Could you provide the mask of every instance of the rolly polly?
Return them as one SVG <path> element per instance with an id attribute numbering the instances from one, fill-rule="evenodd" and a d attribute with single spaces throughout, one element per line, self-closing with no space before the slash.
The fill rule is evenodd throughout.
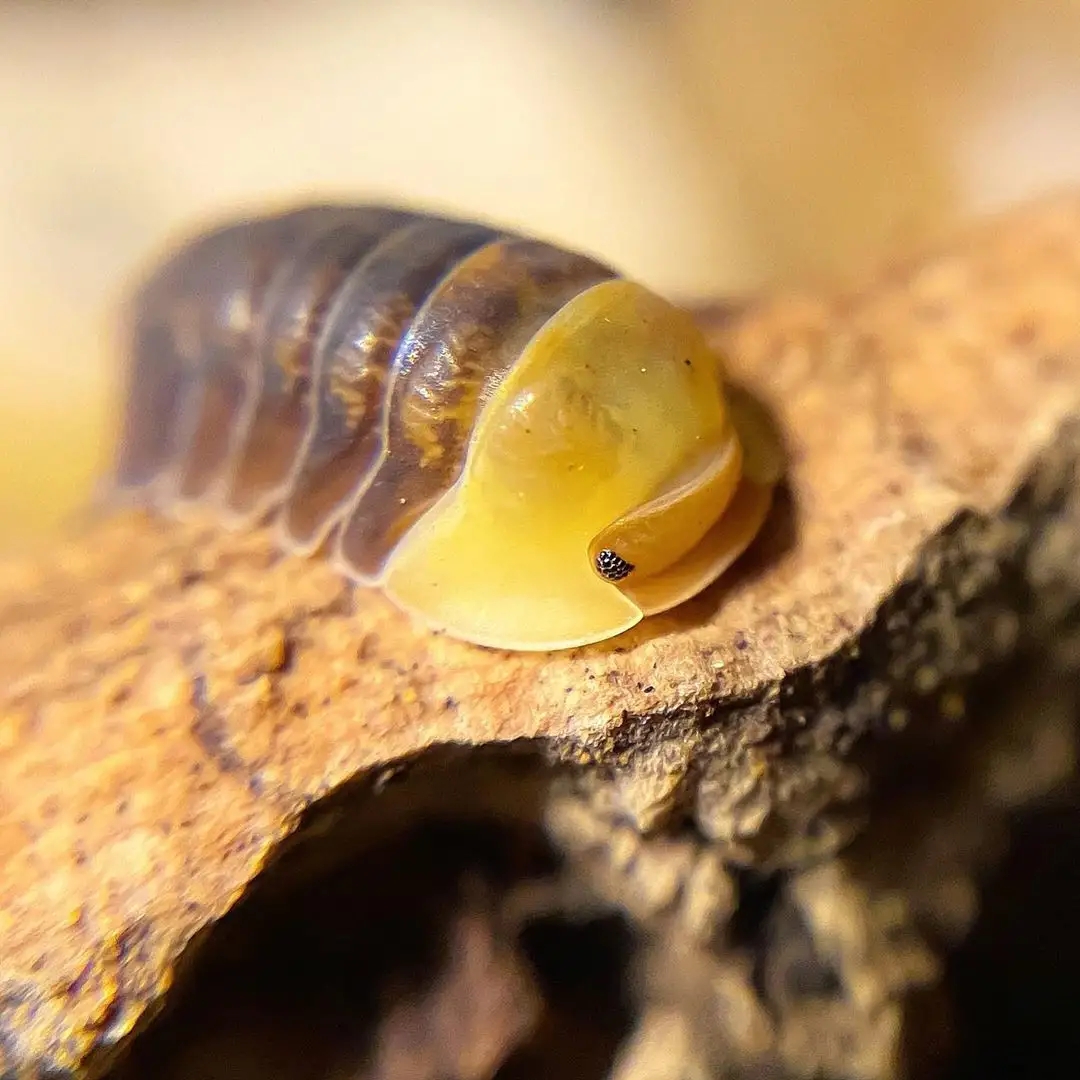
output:
<path id="1" fill-rule="evenodd" d="M 274 520 L 284 547 L 300 554 L 326 549 L 340 570 L 361 585 L 375 587 L 430 628 L 480 645 L 517 650 L 559 649 L 606 639 L 693 596 L 718 577 L 750 543 L 766 516 L 780 460 L 763 432 L 729 406 L 720 362 L 689 315 L 590 258 L 490 226 L 383 207 L 322 205 L 226 224 L 190 241 L 146 279 L 129 309 L 130 371 L 114 480 L 116 491 L 175 515 L 210 506 L 232 528 Z"/>

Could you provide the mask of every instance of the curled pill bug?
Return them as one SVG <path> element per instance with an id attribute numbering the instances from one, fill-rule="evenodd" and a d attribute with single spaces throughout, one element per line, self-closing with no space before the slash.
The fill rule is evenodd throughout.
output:
<path id="1" fill-rule="evenodd" d="M 719 358 L 689 314 L 590 257 L 487 225 L 387 207 L 320 205 L 225 223 L 186 242 L 145 279 L 126 310 L 127 387 L 112 486 L 115 494 L 179 517 L 209 508 L 230 529 L 272 522 L 285 550 L 308 555 L 323 551 L 354 582 L 377 589 L 427 627 L 481 646 L 528 651 L 569 648 L 607 639 L 694 596 L 724 572 L 757 535 L 769 509 L 780 461 L 767 433 L 731 403 Z"/>

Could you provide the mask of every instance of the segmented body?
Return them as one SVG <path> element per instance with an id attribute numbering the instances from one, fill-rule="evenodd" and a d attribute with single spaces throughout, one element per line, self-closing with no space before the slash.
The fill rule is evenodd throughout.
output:
<path id="1" fill-rule="evenodd" d="M 223 226 L 194 240 L 167 261 L 141 289 L 131 309 L 132 366 L 116 476 L 118 488 L 144 491 L 165 511 L 182 512 L 186 505 L 212 503 L 232 525 L 250 524 L 277 515 L 285 546 L 308 553 L 335 533 L 341 567 L 362 582 L 376 582 L 396 542 L 458 476 L 478 409 L 538 328 L 573 296 L 616 273 L 589 258 L 484 225 L 382 207 L 318 206 Z"/>
<path id="2" fill-rule="evenodd" d="M 284 547 L 307 555 L 325 548 L 344 574 L 384 594 L 429 627 L 481 645 L 532 650 L 573 647 L 615 635 L 646 616 L 678 605 L 713 581 L 749 544 L 765 517 L 779 471 L 755 421 L 747 425 L 725 395 L 721 362 L 689 315 L 590 257 L 482 224 L 376 206 L 313 206 L 223 225 L 189 242 L 156 270 L 137 293 L 129 313 L 129 383 L 114 481 L 115 489 L 174 514 L 209 506 L 234 528 L 274 520 Z"/>

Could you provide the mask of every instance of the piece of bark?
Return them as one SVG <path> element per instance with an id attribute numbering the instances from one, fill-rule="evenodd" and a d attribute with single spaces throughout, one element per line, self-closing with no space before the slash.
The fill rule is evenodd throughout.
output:
<path id="1" fill-rule="evenodd" d="M 970 708 L 965 681 L 1012 656 L 1025 624 L 1000 575 L 1044 569 L 1047 596 L 1076 597 L 1062 560 L 1076 534 L 1061 525 L 1052 555 L 1019 568 L 1054 507 L 1037 499 L 1001 512 L 1029 465 L 1049 453 L 1048 475 L 1067 473 L 1078 439 L 1060 426 L 1080 402 L 1080 198 L 1062 197 L 1004 216 L 849 291 L 758 300 L 716 325 L 715 340 L 729 351 L 732 375 L 773 409 L 790 448 L 789 482 L 762 537 L 736 571 L 702 597 L 609 643 L 551 656 L 501 654 L 418 632 L 375 593 L 351 589 L 322 564 L 278 556 L 265 533 L 229 535 L 208 525 L 175 525 L 130 513 L 88 526 L 68 542 L 0 570 L 0 1068 L 78 1069 L 97 1048 L 117 1043 L 160 1000 L 191 937 L 224 916 L 311 804 L 354 776 L 377 773 L 430 746 L 536 740 L 549 757 L 584 770 L 550 828 L 566 850 L 594 850 L 581 839 L 593 829 L 610 853 L 611 820 L 648 832 L 685 816 L 727 863 L 796 873 L 790 904 L 812 911 L 816 896 L 838 898 L 861 873 L 844 865 L 827 878 L 797 878 L 806 859 L 833 854 L 857 835 L 869 806 L 887 787 L 888 746 L 921 718 L 958 726 Z M 814 1019 L 758 1041 L 798 1047 Z M 750 984 L 723 964 L 701 976 L 710 986 Z M 906 986 L 934 980 L 914 945 Z M 939 533 L 906 583 L 900 577 L 925 541 Z M 981 604 L 979 621 L 961 625 L 966 606 Z M 1039 788 L 1026 772 L 1019 789 Z M 872 1062 L 859 1075 L 883 1075 Z"/>

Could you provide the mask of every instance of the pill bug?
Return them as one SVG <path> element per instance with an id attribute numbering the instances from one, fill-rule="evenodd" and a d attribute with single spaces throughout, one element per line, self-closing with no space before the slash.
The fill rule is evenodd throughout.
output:
<path id="1" fill-rule="evenodd" d="M 735 560 L 762 526 L 779 472 L 775 449 L 732 403 L 716 356 L 689 315 L 591 258 L 488 225 L 379 206 L 320 205 L 221 224 L 189 240 L 144 279 L 127 309 L 128 382 L 113 480 L 114 493 L 176 516 L 209 507 L 229 528 L 273 521 L 285 549 L 307 555 L 323 549 L 341 571 L 363 586 L 376 587 L 428 627 L 479 645 L 518 650 L 560 649 L 605 639 L 700 592 Z"/>

